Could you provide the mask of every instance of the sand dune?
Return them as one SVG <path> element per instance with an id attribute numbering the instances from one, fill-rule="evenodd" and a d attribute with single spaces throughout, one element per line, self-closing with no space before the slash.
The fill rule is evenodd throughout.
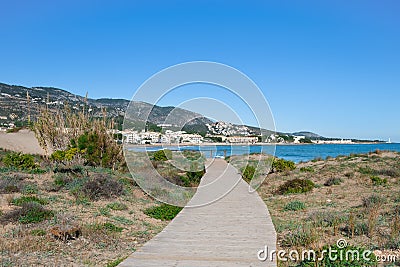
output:
<path id="1" fill-rule="evenodd" d="M 25 129 L 15 133 L 0 133 L 0 148 L 20 152 L 32 154 L 38 154 L 45 155 L 45 151 L 41 148 L 35 136 L 34 132 Z"/>

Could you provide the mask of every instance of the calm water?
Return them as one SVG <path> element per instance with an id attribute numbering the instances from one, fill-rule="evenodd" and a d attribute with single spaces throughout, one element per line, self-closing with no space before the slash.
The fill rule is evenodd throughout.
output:
<path id="1" fill-rule="evenodd" d="M 339 155 L 349 155 L 352 153 L 358 154 L 359 153 L 366 153 L 377 150 L 388 150 L 400 152 L 400 143 L 391 143 L 389 144 L 339 144 L 341 145 L 334 144 L 302 145 L 277 145 L 276 148 L 275 155 L 280 158 L 291 160 L 295 162 L 308 161 L 318 157 L 320 157 L 324 159 L 329 156 L 331 157 L 335 157 Z M 222 157 L 226 152 L 226 156 L 253 153 L 259 153 L 261 152 L 271 154 L 274 152 L 274 146 L 266 145 L 237 146 L 223 145 L 216 146 L 183 146 L 179 147 L 177 146 L 165 147 L 174 150 L 199 150 L 205 153 L 206 157 Z M 145 150 L 152 151 L 164 148 L 160 146 L 141 148 L 136 147 L 131 149 L 138 150 Z"/>

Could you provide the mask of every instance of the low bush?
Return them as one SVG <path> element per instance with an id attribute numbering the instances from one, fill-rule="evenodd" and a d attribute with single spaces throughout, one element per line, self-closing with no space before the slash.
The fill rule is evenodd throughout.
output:
<path id="1" fill-rule="evenodd" d="M 180 207 L 174 206 L 166 204 L 160 204 L 162 205 L 152 207 L 145 210 L 144 211 L 145 214 L 153 218 L 165 221 L 167 220 L 171 220 L 183 209 Z"/>
<path id="2" fill-rule="evenodd" d="M 38 165 L 35 163 L 35 159 L 33 155 L 32 155 L 13 152 L 12 153 L 8 153 L 2 160 L 3 162 L 6 167 L 10 167 L 22 170 L 32 170 L 38 168 Z"/>
<path id="3" fill-rule="evenodd" d="M 25 184 L 23 181 L 23 180 L 24 179 L 19 176 L 13 175 L 15 176 L 6 175 L 8 176 L 2 176 L 0 180 L 0 193 L 3 194 L 13 193 L 20 192 L 23 187 Z"/>
<path id="4" fill-rule="evenodd" d="M 45 209 L 43 206 L 36 202 L 25 202 L 27 203 L 22 203 L 21 208 L 11 211 L 5 214 L 1 217 L 0 222 L 4 223 L 9 222 L 15 222 L 17 221 L 23 224 L 33 223 L 37 223 L 52 218 L 54 215 L 53 211 Z"/>
<path id="5" fill-rule="evenodd" d="M 246 167 L 242 169 L 242 176 L 245 181 L 249 183 L 252 179 L 253 178 L 256 171 L 256 168 L 254 166 L 248 165 Z"/>
<path id="6" fill-rule="evenodd" d="M 295 163 L 293 161 L 282 159 L 274 159 L 273 163 L 272 164 L 272 171 L 275 172 L 282 172 L 294 170 L 296 167 Z"/>
<path id="7" fill-rule="evenodd" d="M 333 177 L 329 178 L 328 178 L 324 184 L 326 186 L 339 185 L 344 181 L 341 178 Z"/>
<path id="8" fill-rule="evenodd" d="M 305 179 L 301 179 L 297 178 L 292 180 L 287 181 L 278 188 L 277 193 L 280 194 L 284 194 L 301 193 L 305 193 L 311 191 L 315 186 L 315 185 L 311 180 Z"/>
<path id="9" fill-rule="evenodd" d="M 163 149 L 164 150 L 159 150 L 155 152 L 154 152 L 153 156 L 153 160 L 158 161 L 167 161 L 167 160 L 172 158 L 172 152 L 171 150 Z"/>
<path id="10" fill-rule="evenodd" d="M 295 211 L 304 210 L 306 207 L 304 203 L 300 201 L 296 200 L 294 201 L 292 201 L 286 204 L 284 208 L 285 211 Z"/>
<path id="11" fill-rule="evenodd" d="M 48 201 L 45 199 L 39 198 L 35 196 L 20 196 L 22 197 L 15 198 L 10 202 L 14 205 L 21 206 L 26 203 L 33 202 L 40 203 L 38 204 L 44 205 L 48 204 Z"/>
<path id="12" fill-rule="evenodd" d="M 387 180 L 388 179 L 384 178 L 383 179 L 378 176 L 371 176 L 370 178 L 372 183 L 374 184 L 372 185 L 378 186 L 387 184 Z"/>
<path id="13" fill-rule="evenodd" d="M 97 173 L 85 183 L 82 186 L 81 191 L 83 195 L 87 197 L 91 200 L 98 200 L 102 198 L 110 198 L 119 196 L 124 193 L 124 188 L 122 184 L 118 180 L 114 179 L 109 175 Z"/>

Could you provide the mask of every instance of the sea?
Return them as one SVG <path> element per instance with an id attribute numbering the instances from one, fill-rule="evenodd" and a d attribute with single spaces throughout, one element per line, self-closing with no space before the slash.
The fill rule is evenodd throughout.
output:
<path id="1" fill-rule="evenodd" d="M 241 145 L 195 145 L 167 146 L 131 147 L 128 150 L 143 151 L 155 151 L 166 148 L 172 150 L 194 150 L 203 152 L 206 157 L 221 157 L 235 155 L 240 155 L 252 153 L 264 153 L 274 155 L 277 157 L 293 161 L 297 163 L 309 161 L 318 158 L 326 159 L 328 157 L 336 157 L 342 155 L 358 154 L 372 152 L 378 150 L 386 150 L 400 152 L 400 143 L 375 143 L 371 144 L 316 144 L 274 145 L 251 145 L 247 146 Z"/>

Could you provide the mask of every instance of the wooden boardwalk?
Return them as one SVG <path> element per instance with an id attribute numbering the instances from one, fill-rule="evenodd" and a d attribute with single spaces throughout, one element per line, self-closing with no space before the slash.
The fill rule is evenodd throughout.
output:
<path id="1" fill-rule="evenodd" d="M 257 193 L 249 193 L 249 185 L 242 180 L 237 170 L 222 159 L 215 159 L 208 162 L 207 170 L 195 195 L 188 206 L 199 206 L 197 207 L 185 207 L 178 215 L 164 230 L 122 262 L 119 266 L 124 267 L 128 266 L 149 267 L 200 267 L 273 266 L 277 263 L 269 260 L 262 262 L 258 260 L 257 253 L 266 246 L 271 250 L 276 250 L 276 233 L 266 206 Z M 201 205 L 215 199 L 217 195 L 222 195 L 228 191 L 223 198 L 206 205 Z"/>

